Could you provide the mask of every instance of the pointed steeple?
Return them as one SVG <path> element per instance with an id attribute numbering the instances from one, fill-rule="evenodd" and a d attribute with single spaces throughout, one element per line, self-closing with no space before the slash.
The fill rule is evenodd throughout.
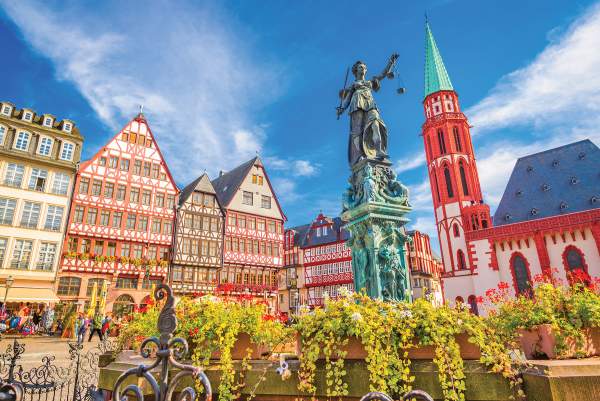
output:
<path id="1" fill-rule="evenodd" d="M 445 67 L 441 56 L 430 28 L 428 21 L 426 21 L 425 26 L 425 91 L 424 95 L 425 97 L 432 93 L 442 90 L 454 90 Z"/>

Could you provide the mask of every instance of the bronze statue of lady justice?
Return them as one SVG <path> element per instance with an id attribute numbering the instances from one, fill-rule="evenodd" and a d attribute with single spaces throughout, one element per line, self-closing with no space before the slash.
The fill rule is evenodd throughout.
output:
<path id="1" fill-rule="evenodd" d="M 358 61 L 351 67 L 355 80 L 348 88 L 344 87 L 340 92 L 341 104 L 336 108 L 338 118 L 347 109 L 350 116 L 350 132 L 348 148 L 348 159 L 351 168 L 362 159 L 369 159 L 389 162 L 387 149 L 388 137 L 387 129 L 381 117 L 376 103 L 371 92 L 380 90 L 380 83 L 384 78 L 394 79 L 393 69 L 397 59 L 398 54 L 392 54 L 383 72 L 370 80 L 366 80 L 367 67 L 362 61 Z"/>

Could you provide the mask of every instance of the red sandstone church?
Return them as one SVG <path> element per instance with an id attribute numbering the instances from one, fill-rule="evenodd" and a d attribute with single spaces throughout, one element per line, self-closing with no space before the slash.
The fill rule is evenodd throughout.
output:
<path id="1" fill-rule="evenodd" d="M 505 281 L 514 295 L 529 291 L 534 277 L 541 274 L 565 281 L 572 279 L 572 272 L 584 272 L 590 276 L 600 276 L 600 149 L 588 139 L 521 158 L 517 161 L 493 220 L 490 215 L 490 207 L 483 201 L 467 117 L 461 112 L 457 93 L 453 88 L 428 23 L 426 33 L 425 97 L 423 104 L 426 118 L 422 130 L 444 270 L 443 279 L 444 298 L 451 302 L 468 302 L 477 313 L 477 297 Z"/>

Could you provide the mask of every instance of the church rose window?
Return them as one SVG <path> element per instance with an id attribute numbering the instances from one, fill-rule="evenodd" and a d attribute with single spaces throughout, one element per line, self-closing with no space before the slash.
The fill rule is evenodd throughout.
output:
<path id="1" fill-rule="evenodd" d="M 527 262 L 524 256 L 516 252 L 511 259 L 511 268 L 513 273 L 513 277 L 515 282 L 515 290 L 517 295 L 526 294 L 530 293 L 531 289 L 531 284 L 530 275 Z"/>

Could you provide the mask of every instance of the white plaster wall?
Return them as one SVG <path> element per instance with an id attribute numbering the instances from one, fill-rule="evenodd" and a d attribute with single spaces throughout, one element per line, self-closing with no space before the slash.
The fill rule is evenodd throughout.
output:
<path id="1" fill-rule="evenodd" d="M 484 239 L 484 240 L 473 241 L 470 244 L 474 252 L 474 255 L 477 275 L 474 278 L 475 283 L 474 287 L 475 291 L 474 295 L 479 296 L 484 296 L 486 291 L 491 288 L 497 287 L 500 280 L 500 272 L 490 267 L 491 257 L 491 252 L 492 250 L 490 246 L 489 241 Z"/>
<path id="2" fill-rule="evenodd" d="M 469 296 L 475 293 L 474 282 L 473 277 L 475 276 L 468 274 L 470 275 L 461 276 L 447 277 L 442 279 L 443 283 L 444 295 L 446 302 L 450 304 L 454 306 L 456 297 L 461 296 L 466 303 Z"/>
<path id="3" fill-rule="evenodd" d="M 600 277 L 600 254 L 590 229 L 586 227 L 585 232 L 585 240 L 580 230 L 576 232 L 574 241 L 569 233 L 565 234 L 565 242 L 559 234 L 555 235 L 556 241 L 555 245 L 550 236 L 546 235 L 546 243 L 550 260 L 550 267 L 558 269 L 558 277 L 566 282 L 567 278 L 562 254 L 567 246 L 572 245 L 576 247 L 583 252 L 588 268 L 588 274 L 593 277 Z M 553 275 L 556 273 L 553 270 Z"/>
<path id="4" fill-rule="evenodd" d="M 234 210 L 277 219 L 283 219 L 276 202 L 275 197 L 269 186 L 263 169 L 255 165 L 251 169 L 231 201 L 229 208 Z M 248 191 L 253 193 L 253 205 L 249 205 L 243 204 L 243 191 Z M 271 209 L 266 209 L 261 207 L 261 196 L 263 195 L 271 197 Z M 257 174 L 263 176 L 263 185 L 252 184 L 252 174 Z"/>

